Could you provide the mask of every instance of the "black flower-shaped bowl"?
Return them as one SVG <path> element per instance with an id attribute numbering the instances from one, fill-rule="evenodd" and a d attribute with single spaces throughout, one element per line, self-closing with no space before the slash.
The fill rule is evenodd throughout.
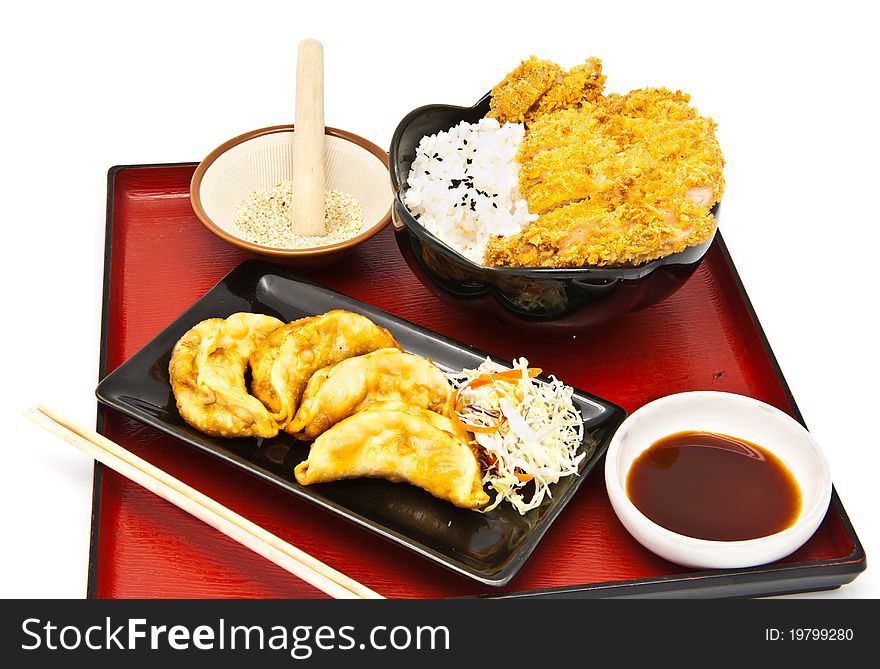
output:
<path id="1" fill-rule="evenodd" d="M 636 266 L 563 268 L 501 268 L 481 266 L 466 258 L 422 227 L 403 203 L 407 179 L 419 143 L 423 136 L 447 130 L 462 121 L 475 123 L 489 111 L 489 94 L 473 106 L 429 105 L 412 110 L 397 126 L 390 147 L 390 172 L 394 194 L 392 219 L 397 243 L 407 263 L 418 279 L 446 303 L 463 310 L 483 315 L 490 314 L 511 325 L 524 328 L 554 329 L 560 331 L 583 331 L 610 323 L 629 313 L 657 303 L 674 293 L 694 272 L 711 244 L 713 239 L 660 259 Z M 720 205 L 716 204 L 712 211 L 717 220 Z"/>

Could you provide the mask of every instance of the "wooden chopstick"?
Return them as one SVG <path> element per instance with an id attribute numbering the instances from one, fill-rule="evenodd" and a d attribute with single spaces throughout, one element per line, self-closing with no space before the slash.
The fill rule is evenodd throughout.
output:
<path id="1" fill-rule="evenodd" d="M 58 436 L 100 462 L 203 521 L 243 545 L 334 598 L 355 599 L 383 599 L 381 595 L 320 561 L 151 464 L 95 431 L 78 424 L 40 404 L 36 410 L 25 410 L 24 415 L 38 425 Z"/>

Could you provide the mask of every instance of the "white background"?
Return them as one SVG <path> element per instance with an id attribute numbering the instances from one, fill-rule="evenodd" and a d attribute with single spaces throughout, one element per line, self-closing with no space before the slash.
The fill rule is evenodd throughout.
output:
<path id="1" fill-rule="evenodd" d="M 305 36 L 317 37 L 325 46 L 326 124 L 353 131 L 387 147 L 398 120 L 414 107 L 433 102 L 472 104 L 522 58 L 533 53 L 571 67 L 592 54 L 603 59 L 609 92 L 659 84 L 687 91 L 700 111 L 715 118 L 727 163 L 722 228 L 731 253 L 805 419 L 828 455 L 835 484 L 870 558 L 880 553 L 878 408 L 877 259 L 880 242 L 877 207 L 878 157 L 876 17 L 867 16 L 873 3 L 737 2 L 724 9 L 718 3 L 460 2 L 178 2 L 18 3 L 6 8 L 0 28 L 2 219 L 3 349 L 8 371 L 3 385 L 2 420 L 0 595 L 7 597 L 82 597 L 85 593 L 93 465 L 72 448 L 25 421 L 19 412 L 42 401 L 85 423 L 93 423 L 98 362 L 106 172 L 111 165 L 199 160 L 216 145 L 244 130 L 293 121 L 296 44 Z M 851 585 L 816 597 L 880 597 L 880 578 L 871 567 Z"/>

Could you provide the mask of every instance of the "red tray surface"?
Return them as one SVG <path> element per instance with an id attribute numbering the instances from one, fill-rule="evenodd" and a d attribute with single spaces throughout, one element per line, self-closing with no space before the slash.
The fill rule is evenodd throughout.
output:
<path id="1" fill-rule="evenodd" d="M 571 384 L 616 402 L 630 412 L 651 400 L 674 392 L 715 389 L 753 396 L 794 415 L 795 411 L 741 294 L 723 250 L 716 242 L 697 272 L 675 296 L 598 333 L 537 338 L 517 333 L 495 321 L 475 319 L 442 304 L 414 278 L 398 253 L 390 228 L 363 245 L 343 264 L 309 277 L 314 281 L 501 357 L 527 356 L 532 364 L 554 373 Z M 105 369 L 109 374 L 248 256 L 210 234 L 195 218 L 188 199 L 193 165 L 119 168 L 112 173 L 111 223 L 108 242 L 109 282 L 106 298 Z M 116 473 L 102 469 L 90 591 L 96 597 L 319 597 L 323 594 Z M 120 414 L 107 409 L 103 427 L 105 434 L 177 477 L 327 563 L 389 597 L 441 597 L 500 593 L 446 570 Z M 689 573 L 643 549 L 622 527 L 609 505 L 600 466 L 584 484 L 516 578 L 502 592 L 654 578 Z M 833 506 L 820 529 L 786 564 L 844 559 L 855 551 L 844 521 Z"/>

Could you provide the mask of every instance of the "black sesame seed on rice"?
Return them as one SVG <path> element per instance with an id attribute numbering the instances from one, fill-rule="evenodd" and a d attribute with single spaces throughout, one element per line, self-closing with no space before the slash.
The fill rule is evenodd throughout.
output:
<path id="1" fill-rule="evenodd" d="M 521 124 L 509 124 L 506 129 L 491 119 L 474 124 L 466 123 L 424 138 L 416 153 L 427 158 L 415 165 L 408 180 L 410 188 L 403 196 L 412 214 L 421 214 L 420 224 L 470 258 L 480 263 L 488 233 L 508 224 L 522 225 L 529 215 L 524 202 L 518 195 L 516 174 L 497 168 L 514 161 L 523 130 Z M 492 152 L 497 152 L 497 158 L 483 159 Z M 448 163 L 441 168 L 433 167 L 435 163 Z M 476 153 L 481 155 L 480 163 L 476 162 Z M 435 171 L 432 177 L 426 167 Z"/>

